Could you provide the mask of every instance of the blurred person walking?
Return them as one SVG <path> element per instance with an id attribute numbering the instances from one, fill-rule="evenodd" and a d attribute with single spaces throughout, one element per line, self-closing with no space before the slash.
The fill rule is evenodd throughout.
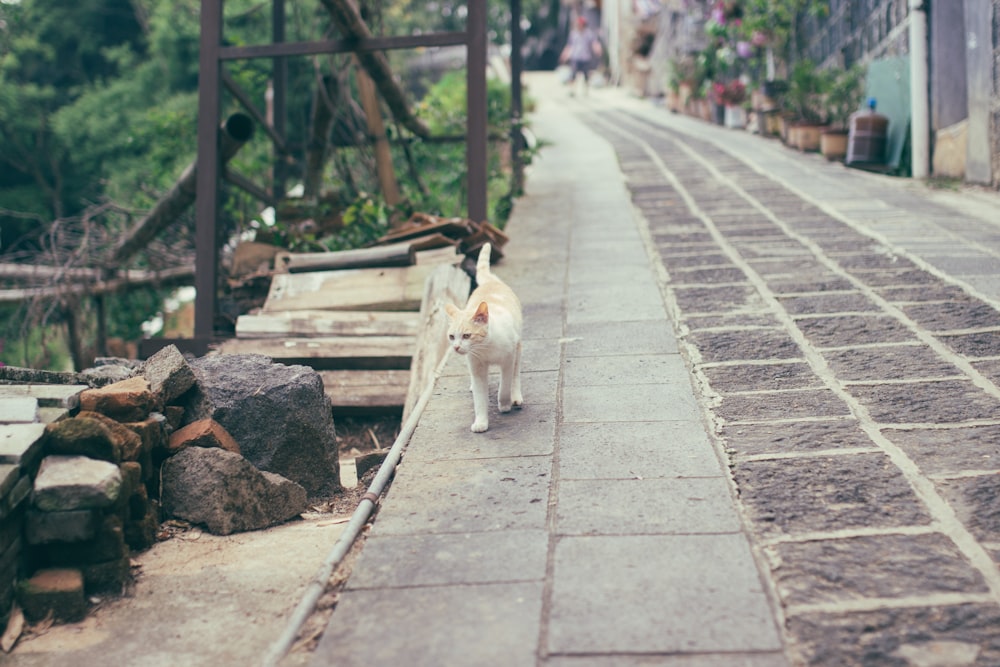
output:
<path id="1" fill-rule="evenodd" d="M 602 48 L 601 43 L 595 31 L 590 28 L 585 17 L 579 16 L 576 20 L 565 47 L 560 56 L 560 62 L 568 64 L 570 68 L 570 77 L 567 83 L 570 88 L 570 96 L 574 96 L 578 75 L 582 74 L 583 80 L 583 92 L 586 96 L 589 86 L 589 74 L 602 55 Z"/>

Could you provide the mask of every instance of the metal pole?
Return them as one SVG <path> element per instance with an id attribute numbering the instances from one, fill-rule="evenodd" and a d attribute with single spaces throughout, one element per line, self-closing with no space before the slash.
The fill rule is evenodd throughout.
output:
<path id="1" fill-rule="evenodd" d="M 220 63 L 218 55 L 222 39 L 223 0 L 201 0 L 201 23 L 199 77 L 198 145 L 196 183 L 196 270 L 195 283 L 196 291 L 194 337 L 204 339 L 213 337 L 216 308 L 216 284 L 217 262 L 216 227 L 218 210 L 219 144 L 218 133 L 220 109 Z"/>
<path id="2" fill-rule="evenodd" d="M 916 179 L 926 179 L 929 174 L 930 155 L 929 134 L 929 107 L 927 35 L 927 16 L 924 0 L 910 0 L 909 35 L 911 97 L 911 115 L 912 177 Z"/>
<path id="3" fill-rule="evenodd" d="M 521 77 L 523 66 L 522 50 L 521 9 L 521 0 L 510 0 L 511 24 L 511 137 L 512 167 L 513 171 L 512 180 L 512 194 L 519 195 L 523 192 L 524 178 L 524 166 L 522 158 L 523 140 L 521 129 L 523 110 Z"/>
<path id="4" fill-rule="evenodd" d="M 277 56 L 272 59 L 273 101 L 273 125 L 274 133 L 282 138 L 286 138 L 287 102 L 287 62 L 285 57 Z M 272 195 L 275 200 L 280 200 L 284 195 L 285 182 L 287 177 L 285 146 L 274 144 L 274 153 Z M 281 43 L 285 41 L 286 32 L 285 0 L 273 0 L 272 11 L 272 43 Z"/>
<path id="5" fill-rule="evenodd" d="M 467 146 L 466 150 L 468 201 L 468 217 L 475 222 L 488 222 L 487 207 L 487 130 L 486 77 L 487 55 L 486 22 L 486 0 L 469 0 L 467 22 Z"/>

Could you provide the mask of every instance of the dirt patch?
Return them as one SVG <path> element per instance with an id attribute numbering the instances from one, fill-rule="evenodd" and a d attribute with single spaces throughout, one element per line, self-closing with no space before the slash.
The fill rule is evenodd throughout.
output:
<path id="1" fill-rule="evenodd" d="M 108 664 L 183 664 L 188 665 L 255 664 L 281 635 L 307 587 L 333 548 L 376 472 L 373 468 L 356 484 L 353 457 L 391 447 L 401 428 L 398 415 L 373 418 L 340 418 L 336 424 L 345 492 L 313 504 L 300 518 L 269 529 L 218 537 L 181 521 L 164 521 L 156 545 L 133 557 L 133 580 L 121 597 L 91 598 L 87 618 L 79 623 L 60 625 L 40 624 L 26 629 L 12 653 L 4 656 L 4 667 L 95 667 Z M 300 639 L 281 665 L 291 667 L 306 663 L 336 603 L 360 544 L 360 539 L 332 576 L 315 612 L 301 630 Z"/>

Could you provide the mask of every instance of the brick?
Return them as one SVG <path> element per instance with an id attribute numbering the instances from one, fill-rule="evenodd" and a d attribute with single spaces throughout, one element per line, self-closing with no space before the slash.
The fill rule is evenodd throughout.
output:
<path id="1" fill-rule="evenodd" d="M 25 424 L 21 425 L 10 425 L 0 426 L 0 463 L 19 465 L 31 475 L 40 463 L 43 453 L 43 438 L 46 428 L 44 424 Z"/>
<path id="2" fill-rule="evenodd" d="M 118 466 L 110 462 L 94 460 L 86 457 L 49 456 L 42 463 L 35 481 L 34 498 L 33 503 L 36 508 L 48 512 L 84 509 L 102 509 L 112 507 L 118 499 L 122 490 L 122 475 Z"/>
<path id="3" fill-rule="evenodd" d="M 33 423 L 37 422 L 39 405 L 37 399 L 32 397 L 0 397 L 0 423 L 4 424 Z"/>
<path id="4" fill-rule="evenodd" d="M 238 444 L 223 426 L 211 419 L 203 419 L 194 422 L 182 428 L 171 435 L 168 444 L 168 449 L 174 453 L 186 447 L 195 446 L 210 448 L 217 447 L 237 454 L 241 453 Z"/>
<path id="5" fill-rule="evenodd" d="M 80 396 L 80 406 L 82 410 L 100 412 L 119 421 L 128 422 L 142 421 L 159 408 L 158 402 L 151 391 L 149 382 L 145 378 L 137 376 L 104 387 L 84 390 Z"/>
<path id="6" fill-rule="evenodd" d="M 127 426 L 104 415 L 96 412 L 82 411 L 77 415 L 75 419 L 91 419 L 100 423 L 108 429 L 116 446 L 121 449 L 121 460 L 128 461 L 138 461 L 141 457 L 144 444 L 140 435 Z"/>
<path id="7" fill-rule="evenodd" d="M 58 567 L 100 563 L 127 558 L 130 552 L 125 541 L 123 523 L 119 517 L 111 515 L 104 518 L 93 539 L 70 544 L 64 543 L 56 543 L 43 547 L 40 551 L 47 565 Z"/>
<path id="8" fill-rule="evenodd" d="M 80 570 L 73 569 L 49 569 L 40 571 L 26 581 L 20 583 L 18 590 L 18 600 L 28 622 L 36 622 L 43 619 L 51 612 L 57 620 L 69 622 L 79 621 L 86 616 L 86 602 L 84 594 L 84 579 Z"/>
<path id="9" fill-rule="evenodd" d="M 12 514 L 25 500 L 30 494 L 32 490 L 32 481 L 30 477 L 21 476 L 9 494 L 0 500 L 0 520 L 3 520 Z"/>
<path id="10" fill-rule="evenodd" d="M 13 464 L 0 464 L 0 498 L 4 497 L 11 491 L 17 482 L 20 476 L 20 466 Z"/>
<path id="11" fill-rule="evenodd" d="M 34 545 L 46 544 L 54 542 L 77 542 L 91 539 L 95 536 L 99 523 L 99 513 L 95 510 L 84 510 L 45 512 L 34 510 L 28 510 L 25 519 L 25 535 L 28 543 Z"/>
<path id="12" fill-rule="evenodd" d="M 83 575 L 85 591 L 89 594 L 121 594 L 130 572 L 130 559 L 126 557 L 98 563 L 82 565 L 81 570 Z"/>
<path id="13" fill-rule="evenodd" d="M 159 526 L 158 513 L 154 505 L 148 505 L 146 514 L 140 519 L 126 522 L 124 528 L 126 542 L 133 551 L 142 551 L 152 546 L 156 542 Z"/>
<path id="14" fill-rule="evenodd" d="M 95 420 L 74 418 L 60 421 L 46 426 L 47 440 L 47 453 L 65 456 L 80 456 L 116 463 L 123 459 L 121 443 L 117 441 L 111 431 L 103 424 Z"/>

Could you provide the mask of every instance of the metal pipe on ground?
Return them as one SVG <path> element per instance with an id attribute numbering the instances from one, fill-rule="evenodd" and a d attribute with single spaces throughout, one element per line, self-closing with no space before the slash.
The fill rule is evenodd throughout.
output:
<path id="1" fill-rule="evenodd" d="M 410 439 L 433 392 L 436 381 L 450 356 L 450 348 L 439 362 L 412 411 L 402 426 L 401 430 L 371 484 L 359 503 L 351 518 L 316 575 L 309 583 L 302 599 L 294 611 L 282 635 L 271 645 L 262 662 L 262 667 L 277 667 L 294 642 L 302 626 L 313 612 L 318 601 L 326 589 L 327 583 L 334 569 L 345 557 L 372 514 L 375 504 L 387 485 L 399 462 L 404 448 Z"/>

